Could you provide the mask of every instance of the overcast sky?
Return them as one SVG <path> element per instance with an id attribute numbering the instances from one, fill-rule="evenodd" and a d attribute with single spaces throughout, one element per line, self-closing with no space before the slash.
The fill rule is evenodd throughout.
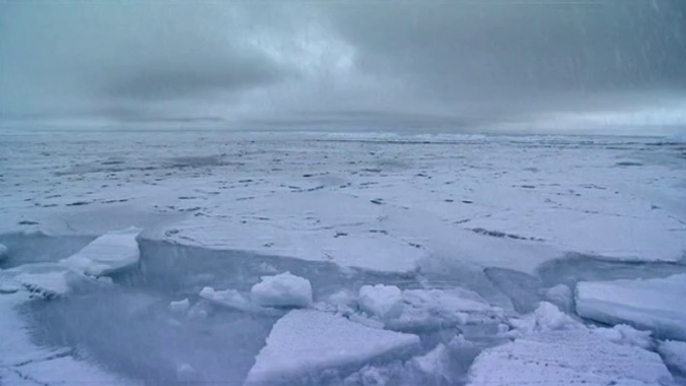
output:
<path id="1" fill-rule="evenodd" d="M 686 121 L 686 0 L 600 0 L 340 1 L 283 2 L 122 0 L 28 1 L 0 2 L 0 112 L 4 119 L 94 118 L 117 122 L 202 120 L 232 127 L 306 128 L 320 126 L 386 128 L 397 126 L 460 129 L 505 121 L 573 117 L 576 123 L 607 119 L 676 123 Z"/>

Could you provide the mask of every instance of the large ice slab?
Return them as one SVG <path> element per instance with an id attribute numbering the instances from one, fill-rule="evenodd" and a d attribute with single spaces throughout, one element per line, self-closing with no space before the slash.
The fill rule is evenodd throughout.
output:
<path id="1" fill-rule="evenodd" d="M 672 382 L 672 377 L 658 354 L 637 347 L 613 343 L 594 334 L 585 329 L 548 331 L 520 338 L 512 342 L 486 350 L 478 356 L 469 371 L 470 386 L 515 386 L 538 385 L 555 386 L 583 384 L 588 386 L 625 385 L 659 385 Z"/>
<path id="2" fill-rule="evenodd" d="M 306 378 L 316 379 L 326 369 L 347 370 L 351 371 L 368 363 L 385 359 L 393 359 L 407 355 L 419 347 L 419 338 L 414 335 L 394 332 L 366 327 L 349 321 L 345 318 L 326 313 L 309 310 L 293 310 L 278 321 L 267 339 L 266 345 L 256 357 L 256 363 L 250 371 L 246 380 L 246 385 L 273 385 Z"/>
<path id="3" fill-rule="evenodd" d="M 109 232 L 93 241 L 77 253 L 65 259 L 61 260 L 61 264 L 77 271 L 83 272 L 88 275 L 95 276 L 100 276 L 114 273 L 138 264 L 140 257 L 140 252 L 136 238 L 143 229 L 132 227 L 122 230 Z"/>
<path id="4" fill-rule="evenodd" d="M 577 313 L 582 317 L 609 324 L 625 323 L 640 329 L 647 329 L 652 331 L 655 336 L 682 340 L 686 340 L 686 273 L 665 278 L 608 281 L 604 282 L 581 282 L 577 284 L 575 296 Z"/>

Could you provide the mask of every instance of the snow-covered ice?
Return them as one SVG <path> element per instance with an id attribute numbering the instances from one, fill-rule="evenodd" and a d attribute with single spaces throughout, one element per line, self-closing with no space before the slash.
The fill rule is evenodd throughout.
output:
<path id="1" fill-rule="evenodd" d="M 311 305 L 312 301 L 312 288 L 310 283 L 307 279 L 293 275 L 289 271 L 272 276 L 263 276 L 260 282 L 254 285 L 251 290 L 251 299 L 256 305 L 266 307 L 307 307 Z"/>
<path id="2" fill-rule="evenodd" d="M 245 385 L 272 385 L 293 382 L 301 382 L 309 377 L 316 379 L 324 370 L 352 371 L 370 362 L 392 359 L 409 355 L 419 347 L 419 338 L 414 335 L 369 328 L 349 321 L 345 318 L 313 310 L 293 310 L 275 324 L 265 346 L 257 356 L 255 364 L 248 374 Z"/>
<path id="3" fill-rule="evenodd" d="M 577 313 L 582 317 L 609 324 L 626 323 L 640 329 L 646 329 L 652 331 L 654 336 L 682 340 L 686 340 L 686 274 L 680 274 L 664 278 L 607 281 L 603 282 L 582 282 L 578 283 L 575 296 Z"/>
<path id="4" fill-rule="evenodd" d="M 486 350 L 479 355 L 470 369 L 470 386 L 478 386 L 573 385 L 582 384 L 595 386 L 618 385 L 654 385 L 669 384 L 673 379 L 658 354 L 633 346 L 620 345 L 601 338 L 585 329 L 573 329 L 571 330 L 552 330 L 526 336 L 509 343 Z"/>
<path id="5" fill-rule="evenodd" d="M 97 276 L 105 275 L 117 272 L 138 264 L 140 257 L 140 252 L 136 239 L 142 229 L 132 227 L 124 230 L 109 232 L 93 241 L 77 253 L 61 261 L 60 263 L 72 269 L 83 272 L 88 275 Z"/>

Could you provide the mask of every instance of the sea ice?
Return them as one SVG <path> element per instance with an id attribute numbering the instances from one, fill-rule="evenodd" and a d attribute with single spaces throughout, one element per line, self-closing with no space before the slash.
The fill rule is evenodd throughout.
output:
<path id="1" fill-rule="evenodd" d="M 574 384 L 582 384 L 594 386 L 619 385 L 659 385 L 672 382 L 672 377 L 658 354 L 637 347 L 615 344 L 592 333 L 585 329 L 573 329 L 542 332 L 519 338 L 512 342 L 485 350 L 477 357 L 469 371 L 470 386 L 517 386 L 532 385 L 560 386 Z"/>
<path id="2" fill-rule="evenodd" d="M 309 280 L 294 275 L 289 272 L 285 272 L 280 274 L 272 276 L 263 276 L 261 281 L 253 286 L 251 290 L 251 296 L 252 302 L 259 306 L 266 307 L 309 307 L 312 303 L 312 288 Z"/>
<path id="3" fill-rule="evenodd" d="M 140 253 L 136 238 L 142 230 L 131 226 L 130 228 L 122 230 L 109 232 L 93 241 L 77 253 L 59 262 L 65 266 L 92 276 L 98 276 L 110 274 L 130 267 L 139 263 Z"/>
<path id="4" fill-rule="evenodd" d="M 581 282 L 577 284 L 575 297 L 577 313 L 582 317 L 609 324 L 625 323 L 637 328 L 650 330 L 657 337 L 686 340 L 686 274 L 680 274 L 664 278 L 608 281 L 604 282 Z"/>
<path id="5" fill-rule="evenodd" d="M 411 355 L 419 346 L 419 336 L 371 328 L 351 322 L 344 318 L 327 313 L 311 310 L 292 310 L 275 324 L 267 340 L 266 345 L 257 355 L 255 364 L 247 376 L 245 385 L 272 385 L 298 381 L 308 378 L 315 380 L 326 370 L 353 371 L 366 364 Z"/>

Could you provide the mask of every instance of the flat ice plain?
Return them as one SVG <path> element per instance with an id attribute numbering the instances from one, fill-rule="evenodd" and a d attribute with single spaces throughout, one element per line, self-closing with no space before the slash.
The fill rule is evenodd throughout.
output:
<path id="1" fill-rule="evenodd" d="M 686 142 L 654 137 L 548 136 L 300 132 L 287 133 L 204 131 L 4 131 L 0 143 L 0 385 L 65 385 L 91 383 L 125 385 L 225 384 L 434 385 L 566 385 L 581 381 L 593 385 L 685 385 L 682 326 L 686 326 L 686 300 L 681 282 L 686 269 Z M 664 314 L 673 330 L 665 331 L 653 310 L 667 310 Z"/>

